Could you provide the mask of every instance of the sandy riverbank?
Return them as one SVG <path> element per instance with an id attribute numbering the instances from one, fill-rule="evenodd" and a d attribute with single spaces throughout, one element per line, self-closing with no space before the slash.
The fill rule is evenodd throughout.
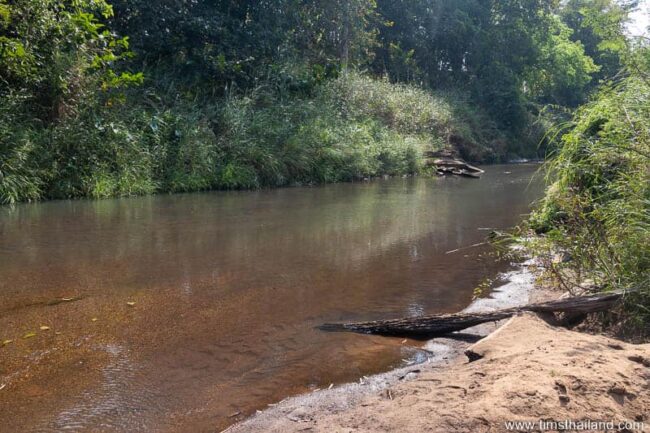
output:
<path id="1" fill-rule="evenodd" d="M 523 315 L 512 319 L 495 331 L 496 324 L 473 328 L 464 340 L 436 339 L 426 345 L 435 355 L 428 363 L 407 367 L 384 374 L 361 379 L 359 384 L 349 384 L 288 399 L 227 430 L 229 432 L 493 432 L 506 431 L 506 421 L 568 420 L 599 420 L 619 422 L 645 422 L 647 432 L 650 427 L 647 417 L 650 407 L 650 345 L 632 345 L 600 336 L 588 335 L 550 326 L 535 315 Z M 523 269 L 508 275 L 510 282 L 495 291 L 491 297 L 474 303 L 468 310 L 486 310 L 541 300 L 554 295 L 534 290 L 532 273 Z M 470 363 L 463 352 L 468 348 L 483 357 Z M 629 425 L 627 431 L 639 431 L 639 425 Z M 539 431 L 541 426 L 537 425 L 528 430 Z M 526 426 L 519 426 L 519 430 L 526 431 Z"/>

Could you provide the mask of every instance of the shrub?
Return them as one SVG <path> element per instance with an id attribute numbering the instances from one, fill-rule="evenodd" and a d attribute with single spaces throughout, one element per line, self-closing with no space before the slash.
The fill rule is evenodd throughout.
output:
<path id="1" fill-rule="evenodd" d="M 563 266 L 571 270 L 567 284 L 578 286 L 584 278 L 592 279 L 599 290 L 630 289 L 636 290 L 627 300 L 627 306 L 632 318 L 642 323 L 650 323 L 650 123 L 650 87 L 644 79 L 631 77 L 616 86 L 602 90 L 598 98 L 577 112 L 573 127 L 562 137 L 562 147 L 550 164 L 550 175 L 554 180 L 538 210 L 531 219 L 532 226 L 544 236 L 536 243 L 538 248 L 565 250 L 572 259 Z"/>

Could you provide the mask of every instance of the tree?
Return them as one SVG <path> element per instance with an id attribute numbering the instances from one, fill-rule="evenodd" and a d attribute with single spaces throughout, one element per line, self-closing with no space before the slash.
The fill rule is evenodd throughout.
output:
<path id="1" fill-rule="evenodd" d="M 539 62 L 526 72 L 526 90 L 532 99 L 539 102 L 574 107 L 585 101 L 592 78 L 601 68 L 594 63 L 593 59 L 585 54 L 584 48 L 580 42 L 571 40 L 572 30 L 560 21 L 558 17 L 553 17 L 552 26 L 548 34 L 544 35 L 542 40 L 537 43 L 541 46 Z"/>
<path id="2" fill-rule="evenodd" d="M 569 0 L 559 9 L 559 14 L 562 20 L 572 31 L 570 37 L 572 41 L 579 42 L 584 46 L 585 54 L 593 59 L 600 69 L 594 75 L 594 79 L 591 84 L 592 89 L 599 81 L 613 78 L 619 72 L 623 65 L 621 59 L 621 50 L 625 45 L 624 29 L 629 16 L 629 12 L 637 6 L 638 0 L 618 2 L 611 0 Z"/>
<path id="3" fill-rule="evenodd" d="M 104 21 L 112 16 L 113 10 L 105 0 L 79 0 L 68 3 L 51 0 L 18 0 L 13 2 L 1 1 L 0 6 L 0 77 L 0 98 L 18 97 L 17 92 L 22 93 L 23 106 L 40 119 L 51 121 L 59 118 L 74 109 L 76 104 L 84 95 L 86 91 L 95 91 L 99 88 L 106 89 L 130 82 L 140 82 L 141 75 L 124 72 L 118 76 L 113 69 L 117 61 L 129 55 L 127 38 L 116 38 L 105 26 Z"/>

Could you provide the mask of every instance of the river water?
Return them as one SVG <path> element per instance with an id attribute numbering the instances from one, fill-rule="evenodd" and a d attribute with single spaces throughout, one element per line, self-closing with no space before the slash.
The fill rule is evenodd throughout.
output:
<path id="1" fill-rule="evenodd" d="M 219 192 L 94 201 L 63 201 L 0 208 L 0 341 L 13 340 L 0 348 L 0 432 L 90 431 L 95 432 L 215 432 L 284 397 L 390 369 L 423 357 L 419 342 L 371 336 L 321 332 L 313 328 L 323 322 L 374 319 L 457 311 L 470 304 L 474 287 L 508 269 L 509 264 L 497 261 L 486 246 L 468 247 L 482 241 L 491 229 L 506 229 L 518 223 L 541 192 L 540 182 L 530 180 L 538 166 L 530 165 L 489 166 L 482 180 L 455 178 L 412 178 L 251 192 Z"/>

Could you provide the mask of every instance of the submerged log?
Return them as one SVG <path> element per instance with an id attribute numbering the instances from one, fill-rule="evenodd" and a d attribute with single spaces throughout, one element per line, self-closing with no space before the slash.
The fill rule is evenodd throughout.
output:
<path id="1" fill-rule="evenodd" d="M 327 323 L 318 327 L 321 331 L 350 332 L 391 336 L 435 337 L 461 330 L 484 323 L 502 320 L 522 312 L 551 313 L 579 313 L 583 314 L 602 311 L 610 308 L 623 297 L 624 291 L 567 298 L 542 303 L 532 304 L 489 312 L 447 314 L 353 323 Z"/>

